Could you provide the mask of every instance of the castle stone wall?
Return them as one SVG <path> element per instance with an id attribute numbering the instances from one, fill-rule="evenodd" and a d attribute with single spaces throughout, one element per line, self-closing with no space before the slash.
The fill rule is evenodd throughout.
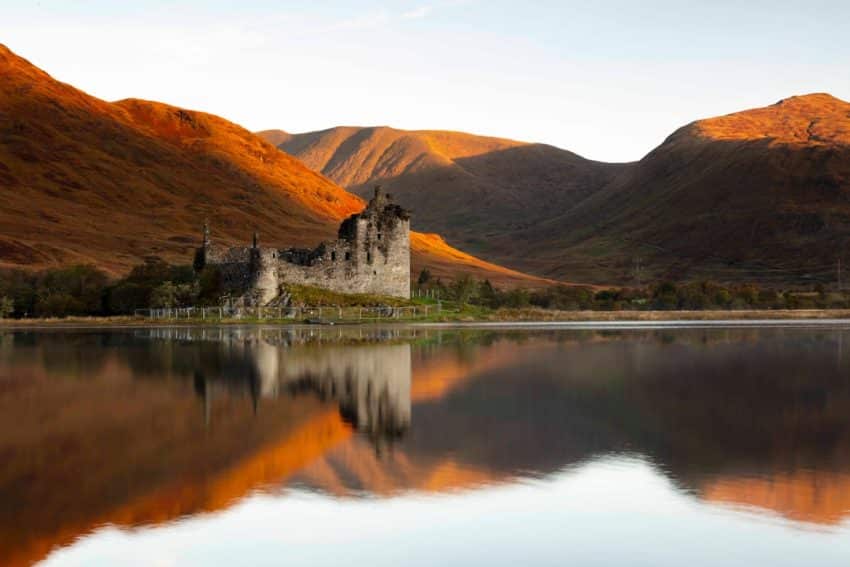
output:
<path id="1" fill-rule="evenodd" d="M 223 288 L 233 297 L 238 297 L 246 304 L 265 305 L 272 301 L 284 291 L 287 284 L 315 286 L 338 292 L 381 295 L 410 298 L 410 261 L 409 214 L 377 190 L 375 196 L 364 211 L 345 220 L 340 227 L 338 240 L 323 243 L 313 250 L 258 247 L 255 239 L 254 246 L 225 248 L 213 244 L 206 229 L 203 248 L 199 249 L 200 266 L 213 265 L 220 270 Z"/>

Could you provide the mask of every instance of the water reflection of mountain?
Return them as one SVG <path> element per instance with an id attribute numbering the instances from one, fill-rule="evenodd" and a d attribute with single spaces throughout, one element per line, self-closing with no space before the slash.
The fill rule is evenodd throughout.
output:
<path id="1" fill-rule="evenodd" d="M 102 524 L 139 525 L 226 507 L 253 490 L 295 483 L 340 496 L 465 489 L 527 476 L 543 476 L 611 453 L 635 453 L 648 458 L 681 489 L 707 500 L 768 508 L 796 520 L 830 523 L 846 518 L 850 501 L 850 363 L 843 354 L 843 334 L 829 330 L 712 330 L 616 332 L 540 332 L 532 333 L 366 330 L 324 332 L 226 328 L 141 330 L 129 332 L 17 333 L 0 336 L 0 554 L 3 564 L 26 564 Z M 380 451 L 387 439 L 395 440 L 390 450 Z"/>
<path id="2" fill-rule="evenodd" d="M 221 509 L 259 488 L 275 486 L 351 435 L 353 422 L 368 433 L 375 444 L 387 434 L 396 437 L 410 422 L 410 344 L 382 344 L 370 337 L 356 346 L 334 345 L 332 364 L 320 364 L 314 359 L 315 341 L 301 334 L 292 342 L 275 333 L 259 338 L 256 333 L 227 333 L 215 340 L 153 336 L 145 332 L 16 334 L 2 336 L 0 359 L 0 481 L 0 563 L 7 565 L 28 564 L 102 524 L 134 525 L 163 522 L 183 515 Z M 65 354 L 67 365 L 58 362 Z"/>
<path id="3" fill-rule="evenodd" d="M 367 456 L 356 448 L 357 439 L 332 450 L 298 477 L 299 481 L 340 494 L 364 490 L 382 493 L 440 485 L 448 488 L 507 481 L 519 475 L 544 475 L 610 453 L 634 453 L 648 457 L 682 489 L 707 499 L 769 508 L 793 519 L 829 523 L 845 518 L 850 508 L 850 370 L 844 358 L 841 334 L 819 331 L 765 330 L 761 331 L 688 331 L 675 333 L 619 333 L 589 336 L 538 337 L 521 346 L 508 342 L 478 347 L 467 343 L 459 357 L 484 361 L 512 350 L 512 357 L 493 367 L 473 369 L 442 398 L 414 403 L 414 426 L 398 451 L 373 480 L 356 472 Z M 417 391 L 418 371 L 414 369 L 413 391 Z"/>

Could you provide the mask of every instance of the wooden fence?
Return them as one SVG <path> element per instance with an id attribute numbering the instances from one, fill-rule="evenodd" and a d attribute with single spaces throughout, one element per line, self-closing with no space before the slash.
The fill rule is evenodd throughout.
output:
<path id="1" fill-rule="evenodd" d="M 314 320 L 319 322 L 346 321 L 375 321 L 424 319 L 444 311 L 439 303 L 435 305 L 409 306 L 347 307 L 331 306 L 281 307 L 189 307 L 140 309 L 135 312 L 136 316 L 160 320 L 207 320 L 211 321 L 236 319 L 261 320 L 284 320 L 301 321 Z"/>

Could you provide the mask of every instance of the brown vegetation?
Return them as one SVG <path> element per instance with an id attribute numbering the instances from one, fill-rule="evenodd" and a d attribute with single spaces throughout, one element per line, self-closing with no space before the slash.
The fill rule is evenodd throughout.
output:
<path id="1" fill-rule="evenodd" d="M 0 197 L 0 265 L 33 269 L 70 264 L 94 264 L 116 275 L 124 272 L 150 254 L 181 263 L 189 261 L 199 241 L 201 223 L 208 218 L 223 242 L 245 242 L 256 228 L 264 241 L 297 246 L 311 246 L 334 235 L 339 220 L 363 208 L 363 201 L 241 127 L 213 115 L 137 99 L 107 103 L 60 82 L 0 45 Z M 430 251 L 422 248 L 417 253 L 420 264 L 428 262 Z"/>

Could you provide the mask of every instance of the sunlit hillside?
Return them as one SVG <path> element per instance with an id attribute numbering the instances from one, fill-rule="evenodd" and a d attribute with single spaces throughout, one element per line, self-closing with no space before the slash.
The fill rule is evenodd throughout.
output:
<path id="1" fill-rule="evenodd" d="M 282 246 L 313 246 L 335 236 L 340 220 L 362 209 L 365 202 L 248 131 L 214 115 L 136 99 L 108 103 L 58 81 L 0 45 L 0 191 L 4 197 L 0 215 L 0 266 L 35 268 L 90 262 L 118 275 L 153 254 L 174 262 L 189 262 L 201 236 L 201 224 L 208 218 L 216 238 L 223 243 L 247 242 L 256 229 L 265 244 Z M 448 277 L 456 272 L 442 245 L 434 250 L 420 242 L 413 255 L 417 266 L 431 265 Z M 459 271 L 499 281 L 509 272 L 457 253 Z M 512 271 L 508 279 L 523 278 Z"/>

